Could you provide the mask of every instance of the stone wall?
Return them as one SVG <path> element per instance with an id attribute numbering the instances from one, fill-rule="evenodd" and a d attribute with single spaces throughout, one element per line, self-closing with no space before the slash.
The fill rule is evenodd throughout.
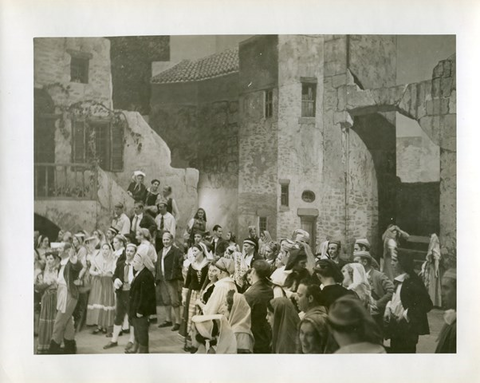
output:
<path id="1" fill-rule="evenodd" d="M 279 62 L 278 147 L 278 180 L 289 180 L 289 204 L 288 208 L 281 206 L 280 194 L 281 186 L 277 183 L 277 208 L 278 214 L 277 237 L 291 237 L 293 230 L 301 227 L 301 219 L 298 214 L 298 209 L 310 209 L 314 211 L 322 209 L 321 187 L 323 179 L 323 122 L 322 117 L 323 95 L 323 36 L 304 36 L 280 35 L 278 44 L 279 54 Z M 315 117 L 302 117 L 302 78 L 311 81 L 317 81 L 315 113 Z M 314 192 L 316 199 L 312 202 L 306 202 L 302 200 L 302 193 L 307 190 Z M 316 244 L 312 243 L 312 247 L 316 248 Z M 314 237 L 319 238 L 319 232 Z"/>
<path id="2" fill-rule="evenodd" d="M 238 236 L 240 240 L 248 235 L 248 225 L 258 226 L 258 217 L 267 217 L 267 229 L 275 236 L 275 229 L 277 225 L 277 193 L 278 185 L 277 181 L 278 173 L 277 162 L 278 154 L 278 122 L 277 118 L 278 98 L 278 65 L 277 36 L 258 36 L 241 43 L 239 52 L 240 62 L 240 71 L 239 76 L 240 90 L 239 167 L 238 196 Z M 265 90 L 273 90 L 273 117 L 265 117 Z"/>
<path id="3" fill-rule="evenodd" d="M 397 153 L 397 175 L 402 181 L 407 183 L 428 182 L 438 182 L 440 178 L 440 148 L 431 141 L 426 134 L 422 131 L 420 136 L 408 137 L 397 137 L 396 149 Z"/>
<path id="4" fill-rule="evenodd" d="M 110 43 L 108 39 L 100 38 L 35 38 L 34 43 L 34 80 L 36 88 L 51 87 L 50 93 L 56 105 L 69 105 L 76 102 L 90 99 L 104 103 L 107 107 L 111 107 L 111 101 L 112 89 L 110 63 Z M 92 55 L 89 63 L 88 84 L 70 82 L 70 69 L 71 55 L 68 50 Z M 69 87 L 68 95 L 58 87 L 52 87 L 53 84 L 61 84 L 65 87 Z"/>

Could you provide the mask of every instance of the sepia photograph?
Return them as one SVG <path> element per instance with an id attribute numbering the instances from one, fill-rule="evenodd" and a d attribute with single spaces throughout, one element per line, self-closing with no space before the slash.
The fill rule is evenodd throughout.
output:
<path id="1" fill-rule="evenodd" d="M 392 382 L 474 382 L 480 337 L 475 320 L 480 312 L 473 300 L 479 262 L 475 254 L 478 231 L 478 131 L 476 127 L 478 54 L 474 42 L 480 38 L 479 7 L 467 0 L 409 1 L 399 4 L 389 0 L 268 2 L 260 0 L 225 3 L 216 0 L 62 1 L 0 0 L 0 138 L 1 210 L 0 381 L 5 382 L 194 382 L 230 383 L 331 381 L 359 383 L 374 379 Z"/>
<path id="2" fill-rule="evenodd" d="M 456 48 L 454 35 L 179 35 L 151 36 L 36 38 L 34 44 L 34 238 L 35 245 L 34 320 L 35 354 L 150 353 L 456 353 Z"/>

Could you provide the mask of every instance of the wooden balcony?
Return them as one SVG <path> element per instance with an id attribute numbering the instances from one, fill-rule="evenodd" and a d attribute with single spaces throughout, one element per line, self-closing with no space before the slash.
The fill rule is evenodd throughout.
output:
<path id="1" fill-rule="evenodd" d="M 66 200 L 70 199 L 77 200 L 98 200 L 98 170 L 96 164 L 84 163 L 34 163 L 34 199 L 59 199 Z"/>

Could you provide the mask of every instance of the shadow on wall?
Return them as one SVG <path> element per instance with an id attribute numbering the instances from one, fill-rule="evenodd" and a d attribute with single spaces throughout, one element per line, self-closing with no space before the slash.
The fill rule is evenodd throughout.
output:
<path id="1" fill-rule="evenodd" d="M 49 238 L 50 242 L 54 242 L 56 239 L 60 230 L 58 226 L 46 218 L 38 214 L 34 214 L 34 231 L 39 231 L 40 235 L 43 235 Z"/>

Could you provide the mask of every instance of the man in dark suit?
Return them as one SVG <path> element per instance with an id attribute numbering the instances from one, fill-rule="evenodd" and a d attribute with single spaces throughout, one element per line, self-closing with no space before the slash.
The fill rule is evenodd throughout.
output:
<path id="1" fill-rule="evenodd" d="M 157 226 L 155 220 L 151 215 L 144 211 L 144 201 L 136 201 L 134 207 L 134 214 L 131 218 L 131 225 L 130 238 L 133 244 L 140 245 L 136 239 L 136 233 L 140 228 L 144 228 L 148 229 L 152 238 L 155 238 L 154 234 L 155 234 Z"/>
<path id="2" fill-rule="evenodd" d="M 212 254 L 217 257 L 222 257 L 224 254 L 228 246 L 228 241 L 224 240 L 222 237 L 223 230 L 221 226 L 217 224 L 213 228 L 213 236 L 212 240 L 211 245 Z"/>
<path id="3" fill-rule="evenodd" d="M 49 349 L 49 354 L 57 354 L 61 353 L 60 346 L 63 340 L 65 346 L 64 351 L 65 354 L 76 354 L 76 345 L 74 337 L 75 332 L 72 317 L 73 313 L 78 301 L 79 293 L 78 288 L 74 281 L 78 279 L 79 273 L 82 268 L 82 264 L 77 258 L 75 251 L 69 243 L 65 243 L 60 251 L 61 261 L 57 281 L 58 286 L 57 293 L 57 314 L 55 320 L 52 336 Z"/>
<path id="4" fill-rule="evenodd" d="M 160 312 L 159 307 L 162 301 L 165 306 L 166 316 L 166 321 L 159 325 L 160 328 L 172 326 L 172 307 L 175 317 L 175 324 L 172 328 L 172 331 L 178 331 L 181 323 L 180 309 L 181 303 L 181 290 L 183 286 L 182 268 L 183 258 L 183 253 L 177 247 L 173 246 L 173 235 L 168 232 L 164 232 L 162 239 L 163 243 L 163 248 L 158 253 L 156 268 L 157 302 L 157 312 Z"/>
<path id="5" fill-rule="evenodd" d="M 251 328 L 255 341 L 253 353 L 271 353 L 271 329 L 266 319 L 267 313 L 267 306 L 274 297 L 272 289 L 267 280 L 270 274 L 270 265 L 264 260 L 258 260 L 253 262 L 250 275 L 252 286 L 247 289 L 244 295 L 251 309 Z"/>
<path id="6" fill-rule="evenodd" d="M 392 264 L 393 272 L 398 275 L 394 278 L 395 290 L 391 300 L 387 303 L 384 316 L 386 337 L 391 339 L 390 353 L 415 353 L 419 335 L 429 334 L 429 327 L 427 313 L 432 309 L 433 305 L 428 293 L 421 279 L 414 271 L 414 266 L 413 257 L 405 253 L 392 256 Z"/>
<path id="7" fill-rule="evenodd" d="M 137 273 L 132 281 L 130 289 L 129 316 L 134 329 L 135 343 L 134 348 L 126 353 L 134 353 L 138 351 L 140 353 L 149 353 L 149 339 L 148 332 L 149 322 L 148 320 L 149 316 L 155 314 L 155 286 L 153 274 L 149 271 L 153 266 L 152 261 L 147 254 L 142 255 L 138 253 L 133 257 L 133 267 Z"/>
<path id="8" fill-rule="evenodd" d="M 372 267 L 372 263 L 374 262 L 373 258 L 368 251 L 358 251 L 354 253 L 354 261 L 363 265 L 366 272 L 367 278 L 371 287 L 372 298 L 375 300 L 375 304 L 371 306 L 370 310 L 373 318 L 383 331 L 383 316 L 387 303 L 391 300 L 394 290 L 394 285 L 386 275 Z"/>

